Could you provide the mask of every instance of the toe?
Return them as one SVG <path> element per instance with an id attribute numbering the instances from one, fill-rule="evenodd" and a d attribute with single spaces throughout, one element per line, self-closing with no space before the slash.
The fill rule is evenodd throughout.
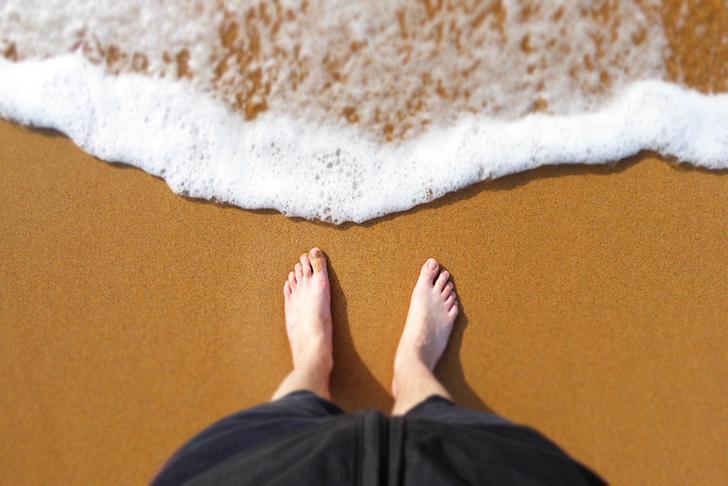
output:
<path id="1" fill-rule="evenodd" d="M 438 277 L 436 283 L 435 282 L 435 287 L 437 290 L 442 291 L 447 283 L 449 279 L 450 275 L 448 271 L 444 270 L 443 270 Z"/>
<path id="2" fill-rule="evenodd" d="M 295 267 L 295 275 L 297 280 L 299 280 L 303 278 L 303 271 L 302 266 L 300 263 L 296 263 Z"/>
<path id="3" fill-rule="evenodd" d="M 445 286 L 442 291 L 443 298 L 447 298 L 450 294 L 454 293 L 454 284 L 450 280 Z"/>
<path id="4" fill-rule="evenodd" d="M 296 275 L 294 272 L 290 272 L 288 278 L 288 282 L 291 292 L 295 289 L 297 284 Z"/>
<path id="5" fill-rule="evenodd" d="M 454 294 L 452 294 L 446 299 L 445 300 L 445 308 L 449 310 L 455 301 L 456 299 Z"/>
<path id="6" fill-rule="evenodd" d="M 323 253 L 319 248 L 315 247 L 309 251 L 309 258 L 314 274 L 322 273 L 326 273 L 327 269 L 326 263 L 326 259 Z"/>
<path id="7" fill-rule="evenodd" d="M 438 262 L 433 258 L 429 258 L 421 268 L 420 277 L 419 277 L 421 282 L 425 282 L 431 286 L 433 282 L 439 266 Z"/>
<path id="8" fill-rule="evenodd" d="M 284 284 L 283 289 L 284 296 L 289 297 L 291 294 L 291 288 L 288 280 L 286 280 Z"/>
<path id="9" fill-rule="evenodd" d="M 452 305 L 448 311 L 448 315 L 453 319 L 458 315 L 459 311 L 459 304 L 457 300 L 455 300 Z"/>
<path id="10" fill-rule="evenodd" d="M 303 274 L 306 277 L 310 277 L 313 273 L 313 272 L 309 258 L 307 253 L 305 253 L 300 256 L 300 260 L 302 268 Z"/>

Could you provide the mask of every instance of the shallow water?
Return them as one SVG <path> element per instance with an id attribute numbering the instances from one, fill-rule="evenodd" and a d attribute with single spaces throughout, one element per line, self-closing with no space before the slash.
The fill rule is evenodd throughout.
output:
<path id="1" fill-rule="evenodd" d="M 694 33 L 696 11 L 689 2 L 621 1 L 570 2 L 481 1 L 396 1 L 132 2 L 0 1 L 0 50 L 6 59 L 0 62 L 0 115 L 17 121 L 60 129 L 89 152 L 104 159 L 129 163 L 161 177 L 178 193 L 228 202 L 247 208 L 275 208 L 287 214 L 336 222 L 361 221 L 408 208 L 473 183 L 546 164 L 607 162 L 648 148 L 708 168 L 728 167 L 728 95 L 708 95 L 725 87 L 719 62 L 707 63 L 707 74 L 696 78 L 692 60 L 673 38 Z M 720 38 L 724 16 L 713 15 L 701 32 Z M 693 50 L 708 59 L 721 45 L 710 51 Z M 700 88 L 704 93 L 689 91 L 680 84 Z"/>

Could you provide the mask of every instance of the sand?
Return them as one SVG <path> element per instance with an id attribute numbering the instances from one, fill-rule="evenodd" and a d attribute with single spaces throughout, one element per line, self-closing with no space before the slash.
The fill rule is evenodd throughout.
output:
<path id="1" fill-rule="evenodd" d="M 419 266 L 429 256 L 437 256 L 453 275 L 464 308 L 438 374 L 459 403 L 481 409 L 487 407 L 513 420 L 536 427 L 614 484 L 728 484 L 728 413 L 728 175 L 672 165 L 645 154 L 612 167 L 548 167 L 482 184 L 421 208 L 366 224 L 339 227 L 286 218 L 273 212 L 252 212 L 178 197 L 161 181 L 135 169 L 105 163 L 85 154 L 64 136 L 0 122 L 1 206 L 0 232 L 0 379 L 1 484 L 133 484 L 146 482 L 176 447 L 207 424 L 233 411 L 267 400 L 291 365 L 283 325 L 281 287 L 298 254 L 317 244 L 330 256 L 335 328 L 334 397 L 349 410 L 367 407 L 389 410 L 392 359 Z"/>

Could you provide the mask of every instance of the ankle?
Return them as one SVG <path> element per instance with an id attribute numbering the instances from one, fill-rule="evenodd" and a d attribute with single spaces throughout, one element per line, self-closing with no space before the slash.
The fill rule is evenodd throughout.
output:
<path id="1" fill-rule="evenodd" d="M 428 368 L 423 358 L 416 349 L 404 350 L 402 349 L 397 352 L 394 363 L 394 369 L 395 377 L 399 375 L 408 375 L 412 374 L 414 370 L 417 370 L 423 367 Z"/>
<path id="2" fill-rule="evenodd" d="M 416 353 L 406 355 L 398 354 L 395 360 L 392 384 L 392 392 L 395 399 L 399 396 L 415 383 L 420 380 L 425 376 L 431 375 L 431 372 L 422 360 Z"/>
<path id="3" fill-rule="evenodd" d="M 327 382 L 333 368 L 333 359 L 330 353 L 316 351 L 300 354 L 297 359 L 294 359 L 294 370 L 309 376 L 320 377 L 325 377 Z"/>
<path id="4" fill-rule="evenodd" d="M 298 343 L 292 347 L 292 354 L 294 367 L 303 366 L 317 366 L 327 364 L 332 365 L 332 348 L 331 337 L 322 332 L 320 333 L 313 333 L 303 342 Z"/>

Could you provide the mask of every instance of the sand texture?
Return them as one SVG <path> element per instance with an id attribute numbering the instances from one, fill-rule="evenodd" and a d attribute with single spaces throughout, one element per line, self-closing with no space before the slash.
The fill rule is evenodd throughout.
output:
<path id="1" fill-rule="evenodd" d="M 334 397 L 344 407 L 390 409 L 391 363 L 419 265 L 429 256 L 437 256 L 452 273 L 464 308 L 438 373 L 457 401 L 476 408 L 488 407 L 514 420 L 536 427 L 614 484 L 728 484 L 728 200 L 728 175 L 672 166 L 646 155 L 614 166 L 545 168 L 480 185 L 424 207 L 362 226 L 337 227 L 185 199 L 172 193 L 163 182 L 135 169 L 108 164 L 86 155 L 63 136 L 0 122 L 0 200 L 0 390 L 1 414 L 0 484 L 136 484 L 146 482 L 178 445 L 212 421 L 270 396 L 291 365 L 283 325 L 281 284 L 300 253 L 317 244 L 329 255 L 332 275 L 335 349 Z"/>

